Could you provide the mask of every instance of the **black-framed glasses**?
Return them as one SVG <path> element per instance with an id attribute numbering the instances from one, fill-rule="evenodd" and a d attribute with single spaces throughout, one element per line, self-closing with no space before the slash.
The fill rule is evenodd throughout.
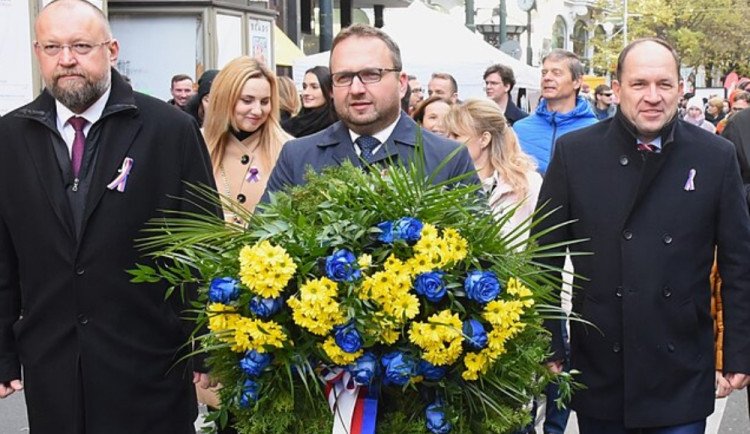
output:
<path id="1" fill-rule="evenodd" d="M 333 87 L 345 87 L 351 85 L 355 76 L 364 84 L 371 84 L 380 82 L 383 76 L 387 72 L 400 72 L 401 68 L 366 68 L 355 72 L 345 71 L 331 74 Z"/>
<path id="2" fill-rule="evenodd" d="M 602 93 L 599 95 L 610 97 L 614 94 L 610 92 L 608 93 Z"/>
<path id="3" fill-rule="evenodd" d="M 94 48 L 108 44 L 113 41 L 111 39 L 98 43 L 79 42 L 71 44 L 41 44 L 35 41 L 35 45 L 43 51 L 47 56 L 56 56 L 61 53 L 63 49 L 67 47 L 73 52 L 80 55 L 85 55 L 90 53 Z"/>

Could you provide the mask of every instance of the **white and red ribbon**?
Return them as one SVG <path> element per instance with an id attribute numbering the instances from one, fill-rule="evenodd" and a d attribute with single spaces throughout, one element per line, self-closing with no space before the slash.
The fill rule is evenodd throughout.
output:
<path id="1" fill-rule="evenodd" d="M 377 400 L 367 398 L 368 388 L 357 384 L 349 372 L 339 367 L 325 368 L 321 375 L 326 382 L 325 391 L 334 419 L 332 434 L 374 434 L 377 410 Z"/>
<path id="2" fill-rule="evenodd" d="M 693 168 L 692 167 L 689 171 L 687 180 L 684 186 L 684 190 L 687 191 L 694 191 L 695 189 L 695 178 L 697 171 Z"/>
<path id="3" fill-rule="evenodd" d="M 107 185 L 107 189 L 113 190 L 115 189 L 120 192 L 124 192 L 126 187 L 127 180 L 133 165 L 134 160 L 129 157 L 125 157 L 122 164 L 121 168 L 118 170 L 118 174 L 112 182 Z"/>

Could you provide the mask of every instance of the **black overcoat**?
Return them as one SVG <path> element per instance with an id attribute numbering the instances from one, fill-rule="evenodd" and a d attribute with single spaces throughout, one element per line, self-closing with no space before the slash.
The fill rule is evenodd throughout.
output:
<path id="1" fill-rule="evenodd" d="M 539 205 L 549 201 L 548 209 L 560 209 L 534 229 L 535 233 L 567 220 L 575 222 L 541 238 L 543 244 L 575 239 L 588 240 L 572 249 L 594 254 L 572 257 L 575 272 L 587 279 L 576 279 L 572 310 L 598 328 L 571 321 L 571 367 L 582 372 L 578 379 L 588 388 L 574 395 L 572 406 L 578 412 L 594 418 L 624 422 L 627 427 L 649 427 L 674 425 L 695 421 L 712 414 L 714 401 L 714 349 L 709 276 L 717 245 L 725 319 L 724 368 L 728 372 L 750 372 L 750 222 L 734 148 L 728 141 L 682 121 L 673 121 L 662 131 L 663 153 L 638 152 L 633 126 L 619 112 L 615 117 L 560 137 L 540 194 Z M 555 350 L 561 352 L 560 328 L 550 324 Z M 546 261 L 561 267 L 562 260 Z M 693 170 L 693 186 L 688 182 Z"/>
<path id="2" fill-rule="evenodd" d="M 214 186 L 209 158 L 196 123 L 188 115 L 163 102 L 135 92 L 113 71 L 111 94 L 102 115 L 87 134 L 87 146 L 95 145 L 95 161 L 78 226 L 71 205 L 71 170 L 61 165 L 55 150 L 65 146 L 57 129 L 54 99 L 45 91 L 34 101 L 0 119 L 0 244 L 0 382 L 19 377 L 22 365 L 30 427 L 35 434 L 97 434 L 192 433 L 197 410 L 192 378 L 192 362 L 175 363 L 185 351 L 189 327 L 180 317 L 184 306 L 177 295 L 165 300 L 166 286 L 162 283 L 131 283 L 126 270 L 134 268 L 136 263 L 151 263 L 134 245 L 148 219 L 160 216 L 162 210 L 195 210 L 186 200 L 186 182 Z M 117 175 L 126 156 L 135 160 L 123 192 L 106 188 Z"/>

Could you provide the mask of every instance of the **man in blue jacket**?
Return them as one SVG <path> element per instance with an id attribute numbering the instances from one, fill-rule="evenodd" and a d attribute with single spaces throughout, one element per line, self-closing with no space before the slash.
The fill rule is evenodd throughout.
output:
<path id="1" fill-rule="evenodd" d="M 571 52 L 556 48 L 543 58 L 542 79 L 542 99 L 535 113 L 515 123 L 513 127 L 519 139 L 522 149 L 536 160 L 539 172 L 543 175 L 546 173 L 557 138 L 566 133 L 596 123 L 597 119 L 586 100 L 578 95 L 582 82 L 583 68 L 577 55 Z"/>

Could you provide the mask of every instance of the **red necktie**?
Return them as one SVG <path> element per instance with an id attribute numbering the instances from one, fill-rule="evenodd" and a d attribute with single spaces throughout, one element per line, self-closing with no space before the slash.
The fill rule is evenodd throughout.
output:
<path id="1" fill-rule="evenodd" d="M 70 118 L 68 122 L 75 130 L 75 137 L 73 143 L 71 157 L 71 164 L 73 171 L 74 177 L 77 178 L 80 170 L 85 144 L 84 127 L 88 121 L 84 118 L 75 116 Z"/>
<path id="2" fill-rule="evenodd" d="M 657 152 L 658 148 L 655 145 L 647 143 L 638 143 L 637 148 L 639 151 L 656 152 Z"/>

